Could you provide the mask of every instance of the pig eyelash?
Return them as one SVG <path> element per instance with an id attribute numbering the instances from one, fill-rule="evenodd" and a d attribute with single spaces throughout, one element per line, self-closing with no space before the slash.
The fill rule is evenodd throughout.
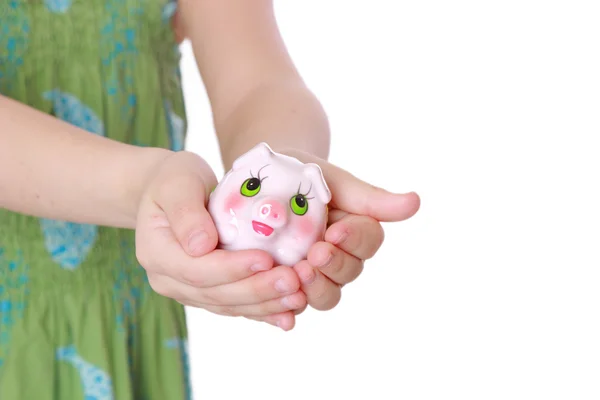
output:
<path id="1" fill-rule="evenodd" d="M 306 198 L 307 200 L 314 199 L 314 197 L 306 197 L 310 192 L 312 188 L 312 182 L 307 193 L 305 194 L 303 194 L 300 192 L 301 186 L 302 183 L 300 182 L 298 190 L 297 195 L 300 194 Z"/>
<path id="2" fill-rule="evenodd" d="M 268 164 L 260 168 L 257 174 L 258 175 L 257 178 L 262 182 L 263 180 L 268 178 L 268 176 L 266 176 L 263 178 L 261 178 L 260 173 L 264 168 L 270 165 L 271 164 Z M 252 178 L 254 178 L 254 174 L 253 176 L 251 169 L 250 172 L 250 174 Z"/>

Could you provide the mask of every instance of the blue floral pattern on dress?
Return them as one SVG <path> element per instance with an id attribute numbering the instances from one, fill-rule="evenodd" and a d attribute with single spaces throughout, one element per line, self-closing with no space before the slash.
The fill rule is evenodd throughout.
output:
<path id="1" fill-rule="evenodd" d="M 132 121 L 134 117 L 134 112 L 137 101 L 137 96 L 134 86 L 134 71 L 138 50 L 136 46 L 136 39 L 137 33 L 130 21 L 143 15 L 142 3 L 135 7 L 123 0 L 107 0 L 105 7 L 110 17 L 103 25 L 101 29 L 101 42 L 102 62 L 103 66 L 111 66 L 112 74 L 108 77 L 106 85 L 107 94 L 111 97 L 117 97 L 116 101 L 121 105 L 121 116 L 124 120 Z"/>
<path id="2" fill-rule="evenodd" d="M 105 135 L 103 123 L 96 113 L 75 96 L 69 93 L 64 92 L 58 89 L 54 89 L 43 93 L 43 97 L 53 103 L 53 112 L 56 117 L 62 120 L 85 130 L 91 133 L 103 136 Z"/>
<path id="3" fill-rule="evenodd" d="M 30 22 L 25 10 L 26 5 L 20 0 L 7 0 L 2 6 L 2 22 L 0 25 L 0 49 L 6 49 L 0 53 L 0 93 L 4 93 L 11 89 L 15 83 L 14 77 L 17 71 L 24 63 L 24 56 L 29 44 Z"/>
<path id="4" fill-rule="evenodd" d="M 27 305 L 27 299 L 29 292 L 28 286 L 29 276 L 28 277 L 29 267 L 25 262 L 21 251 L 17 251 L 16 254 L 9 256 L 4 249 L 0 248 L 0 368 L 10 348 L 9 342 L 11 329 L 18 319 L 22 318 L 25 309 Z"/>
<path id="5" fill-rule="evenodd" d="M 171 0 L 167 2 L 163 8 L 162 13 L 162 17 L 164 21 L 170 21 L 171 19 L 175 14 L 176 13 L 178 4 L 176 0 Z"/>
<path id="6" fill-rule="evenodd" d="M 44 236 L 46 248 L 52 259 L 64 269 L 71 270 L 76 269 L 85 259 L 88 254 L 92 249 L 98 235 L 98 227 L 94 225 L 83 224 L 45 219 L 40 219 L 41 228 Z"/>
<path id="7" fill-rule="evenodd" d="M 118 330 L 126 335 L 128 348 L 134 348 L 134 341 L 139 335 L 136 315 L 139 315 L 139 311 L 146 298 L 151 292 L 151 287 L 149 284 L 146 272 L 132 256 L 135 252 L 134 244 L 130 241 L 126 240 L 121 240 L 121 257 L 117 262 L 117 267 L 115 273 L 113 288 L 113 299 L 118 306 L 116 320 Z M 130 366 L 134 365 L 130 352 L 128 360 Z"/>
<path id="8" fill-rule="evenodd" d="M 45 4 L 47 9 L 52 12 L 55 13 L 62 14 L 67 12 L 71 6 L 72 2 L 72 0 L 45 0 Z"/>
<path id="9" fill-rule="evenodd" d="M 185 144 L 185 125 L 184 120 L 173 111 L 171 105 L 168 101 L 164 101 L 164 105 L 166 112 L 168 128 L 170 139 L 170 146 L 171 150 L 176 151 L 180 151 L 184 150 Z"/>
<path id="10" fill-rule="evenodd" d="M 112 385 L 112 381 L 110 377 L 106 372 L 83 359 L 77 352 L 75 346 L 71 345 L 59 348 L 56 352 L 56 356 L 57 360 L 67 362 L 77 369 L 79 374 L 85 400 L 114 400 Z"/>
<path id="11" fill-rule="evenodd" d="M 97 226 L 93 225 L 51 220 L 52 219 L 40 219 L 42 231 L 44 235 L 46 247 L 53 260 L 63 268 L 71 270 L 77 268 L 84 260 L 92 248 L 97 238 L 98 232 Z M 58 118 L 93 134 L 105 136 L 103 123 L 96 113 L 75 96 L 57 89 L 44 92 L 42 96 L 53 104 L 53 114 Z"/>
<path id="12" fill-rule="evenodd" d="M 192 398 L 192 394 L 190 378 L 189 357 L 188 346 L 188 342 L 186 338 L 174 337 L 165 341 L 165 346 L 168 348 L 175 349 L 179 351 L 181 355 L 181 360 L 186 378 L 185 385 L 186 395 L 186 399 L 191 400 Z"/>

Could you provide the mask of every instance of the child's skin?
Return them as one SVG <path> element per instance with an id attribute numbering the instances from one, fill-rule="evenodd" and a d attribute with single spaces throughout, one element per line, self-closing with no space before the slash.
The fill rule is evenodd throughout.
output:
<path id="1" fill-rule="evenodd" d="M 218 239 L 213 222 L 205 208 L 208 194 L 218 181 L 209 165 L 198 155 L 155 148 L 140 148 L 93 135 L 0 95 L 0 207 L 34 216 L 135 229 L 137 258 L 145 269 L 154 290 L 183 304 L 202 308 L 218 314 L 240 316 L 267 322 L 286 330 L 293 329 L 296 315 L 308 305 L 320 310 L 332 309 L 340 300 L 341 286 L 354 280 L 362 272 L 364 260 L 371 258 L 383 243 L 383 232 L 380 222 L 405 220 L 415 214 L 420 206 L 417 194 L 393 194 L 364 182 L 326 161 L 329 152 L 330 134 L 326 116 L 319 102 L 302 81 L 285 48 L 276 24 L 271 0 L 180 0 L 174 28 L 180 38 L 189 37 L 209 96 L 225 169 L 229 169 L 236 158 L 259 142 L 267 142 L 275 150 L 321 166 L 332 193 L 332 201 L 325 241 L 314 244 L 307 258 L 292 268 L 274 265 L 268 253 L 256 250 L 229 252 L 215 249 Z"/>

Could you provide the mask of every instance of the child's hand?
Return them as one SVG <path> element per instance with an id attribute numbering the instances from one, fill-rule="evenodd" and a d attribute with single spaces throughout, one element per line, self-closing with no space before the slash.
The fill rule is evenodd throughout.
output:
<path id="1" fill-rule="evenodd" d="M 138 260 L 147 272 L 150 284 L 156 292 L 186 305 L 202 308 L 218 314 L 234 316 L 243 316 L 277 325 L 286 331 L 294 327 L 294 315 L 292 311 L 306 307 L 306 295 L 299 290 L 300 284 L 297 274 L 289 267 L 273 267 L 273 261 L 268 253 L 258 250 L 252 250 L 231 252 L 217 249 L 218 235 L 211 217 L 205 207 L 210 191 L 217 183 L 213 172 L 206 162 L 192 153 L 180 152 L 167 157 L 148 183 L 139 205 L 136 233 L 136 251 Z"/>
<path id="2" fill-rule="evenodd" d="M 316 309 L 327 310 L 337 306 L 341 296 L 341 287 L 357 278 L 363 270 L 364 261 L 374 256 L 384 240 L 384 233 L 380 223 L 386 221 L 401 221 L 411 217 L 419 210 L 420 200 L 417 194 L 393 194 L 364 182 L 345 171 L 319 158 L 302 153 L 287 152 L 304 162 L 313 162 L 320 165 L 332 194 L 332 200 L 330 204 L 329 223 L 324 240 L 312 246 L 305 261 L 301 262 L 294 267 L 300 278 L 302 291 L 306 294 L 309 305 Z"/>

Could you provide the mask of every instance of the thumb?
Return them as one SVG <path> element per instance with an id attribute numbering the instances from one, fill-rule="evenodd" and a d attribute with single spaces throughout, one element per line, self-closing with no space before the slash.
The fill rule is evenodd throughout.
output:
<path id="1" fill-rule="evenodd" d="M 348 172 L 322 159 L 306 153 L 294 151 L 289 153 L 301 161 L 314 163 L 320 166 L 327 184 L 332 194 L 332 205 L 348 213 L 369 216 L 381 222 L 392 222 L 405 220 L 413 216 L 420 209 L 420 198 L 416 193 L 396 194 L 362 181 Z"/>
<path id="2" fill-rule="evenodd" d="M 203 159 L 197 156 L 193 155 L 196 159 L 194 163 L 195 170 L 186 169 L 185 163 L 169 167 L 161 173 L 160 179 L 155 187 L 153 199 L 157 205 L 163 210 L 173 233 L 186 253 L 192 256 L 201 256 L 215 249 L 218 243 L 218 234 L 211 216 L 206 208 L 209 192 L 208 187 L 216 186 L 216 179 L 213 172 Z"/>
<path id="3" fill-rule="evenodd" d="M 332 165 L 328 164 L 324 169 L 325 178 L 332 194 L 332 202 L 336 207 L 349 213 L 368 216 L 382 222 L 390 222 L 406 220 L 416 214 L 420 207 L 420 197 L 414 192 L 403 194 L 393 193 L 360 180 L 348 172 Z"/>

